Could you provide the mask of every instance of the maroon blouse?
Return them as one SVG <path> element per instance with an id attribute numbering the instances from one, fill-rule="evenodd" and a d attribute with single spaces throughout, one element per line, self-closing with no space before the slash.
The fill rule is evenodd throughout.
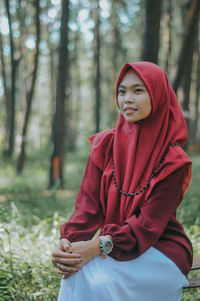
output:
<path id="1" fill-rule="evenodd" d="M 61 226 L 61 238 L 66 238 L 72 242 L 91 239 L 99 228 L 101 228 L 101 235 L 106 235 L 110 234 L 113 238 L 114 247 L 110 255 L 120 261 L 124 261 L 133 259 L 139 256 L 152 246 L 160 251 L 175 262 L 182 272 L 187 275 L 191 268 L 192 262 L 192 247 L 190 242 L 184 232 L 183 227 L 176 219 L 176 210 L 183 198 L 182 188 L 186 170 L 185 166 L 173 173 L 162 181 L 156 184 L 149 197 L 135 214 L 126 220 L 123 224 L 119 224 L 122 214 L 120 204 L 110 204 L 108 199 L 106 204 L 102 204 L 100 198 L 100 190 L 102 173 L 96 166 L 90 158 L 89 158 L 84 176 L 75 203 L 75 209 L 69 221 Z M 112 208 L 119 208 L 117 211 Z M 102 207 L 106 208 L 106 212 Z"/>

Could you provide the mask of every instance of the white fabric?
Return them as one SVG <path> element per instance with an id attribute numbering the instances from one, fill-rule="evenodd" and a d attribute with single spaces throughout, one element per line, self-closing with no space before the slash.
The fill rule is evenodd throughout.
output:
<path id="1" fill-rule="evenodd" d="M 130 261 L 118 261 L 109 256 L 103 259 L 99 256 L 96 257 L 87 264 L 80 270 L 68 279 L 62 280 L 58 301 L 178 301 L 181 299 L 182 287 L 187 286 L 188 282 L 186 278 L 173 261 L 156 249 L 152 247 L 138 258 Z"/>

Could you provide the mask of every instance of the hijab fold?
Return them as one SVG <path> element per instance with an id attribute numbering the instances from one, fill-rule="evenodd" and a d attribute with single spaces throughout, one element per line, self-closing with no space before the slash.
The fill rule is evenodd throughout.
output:
<path id="1" fill-rule="evenodd" d="M 92 147 L 91 152 L 91 157 L 96 166 L 104 172 L 110 167 L 110 162 L 114 160 L 115 166 L 115 173 L 118 186 L 125 192 L 130 193 L 136 192 L 146 185 L 153 171 L 160 161 L 166 149 L 170 147 L 164 161 L 160 166 L 157 176 L 153 178 L 149 187 L 143 192 L 137 195 L 133 198 L 119 193 L 113 193 L 113 187 L 108 188 L 108 191 L 104 192 L 105 198 L 109 198 L 110 202 L 114 198 L 118 197 L 124 206 L 124 217 L 127 218 L 134 214 L 139 205 L 140 207 L 142 202 L 148 198 L 154 186 L 160 181 L 164 179 L 172 173 L 187 164 L 187 172 L 183 186 L 183 194 L 187 189 L 191 180 L 191 162 L 180 146 L 169 146 L 175 144 L 184 145 L 187 140 L 187 127 L 175 94 L 169 83 L 165 72 L 158 66 L 149 62 L 139 62 L 135 63 L 129 63 L 124 65 L 119 75 L 116 87 L 116 100 L 118 95 L 118 87 L 127 69 L 131 68 L 141 79 L 145 85 L 149 93 L 152 104 L 152 110 L 149 116 L 140 122 L 142 123 L 127 122 L 120 112 L 117 124 L 116 129 L 101 132 L 89 138 Z M 113 180 L 110 186 L 114 185 Z"/>

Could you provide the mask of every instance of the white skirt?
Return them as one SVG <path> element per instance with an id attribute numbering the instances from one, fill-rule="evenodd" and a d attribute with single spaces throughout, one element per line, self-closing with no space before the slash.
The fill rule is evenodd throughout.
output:
<path id="1" fill-rule="evenodd" d="M 179 301 L 181 298 L 182 288 L 188 285 L 187 279 L 173 261 L 156 249 L 152 247 L 136 259 L 128 261 L 118 261 L 107 255 L 103 260 L 99 255 L 89 262 L 78 272 L 74 274 L 68 279 L 62 280 L 58 301 Z"/>

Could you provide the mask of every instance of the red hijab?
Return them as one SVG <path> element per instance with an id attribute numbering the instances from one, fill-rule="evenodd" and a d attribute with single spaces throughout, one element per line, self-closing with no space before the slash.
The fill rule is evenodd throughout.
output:
<path id="1" fill-rule="evenodd" d="M 119 75 L 116 87 L 116 98 L 118 93 L 118 88 L 124 74 L 130 67 L 140 77 L 149 92 L 152 104 L 152 110 L 149 116 L 141 121 L 141 124 L 131 122 L 127 122 L 121 112 L 117 124 L 116 129 L 99 133 L 89 139 L 92 145 L 91 157 L 96 165 L 104 172 L 108 172 L 107 169 L 111 167 L 110 162 L 114 160 L 116 181 L 121 190 L 128 193 L 138 192 L 146 185 L 153 171 L 159 164 L 167 148 L 170 148 L 157 171 L 157 175 L 152 179 L 148 188 L 133 197 L 120 194 L 120 200 L 123 205 L 126 218 L 131 216 L 144 200 L 148 198 L 155 184 L 162 180 L 175 171 L 187 164 L 187 172 L 183 186 L 183 194 L 189 186 L 191 179 L 191 162 L 181 147 L 177 145 L 169 146 L 175 144 L 183 145 L 187 140 L 187 127 L 175 94 L 169 83 L 165 72 L 158 66 L 149 62 L 138 62 L 136 63 L 129 63 L 124 65 Z M 113 194 L 113 186 L 109 194 L 110 187 L 107 192 L 104 190 L 105 197 L 114 198 L 119 197 L 119 192 Z M 110 186 L 115 185 L 110 182 Z"/>

